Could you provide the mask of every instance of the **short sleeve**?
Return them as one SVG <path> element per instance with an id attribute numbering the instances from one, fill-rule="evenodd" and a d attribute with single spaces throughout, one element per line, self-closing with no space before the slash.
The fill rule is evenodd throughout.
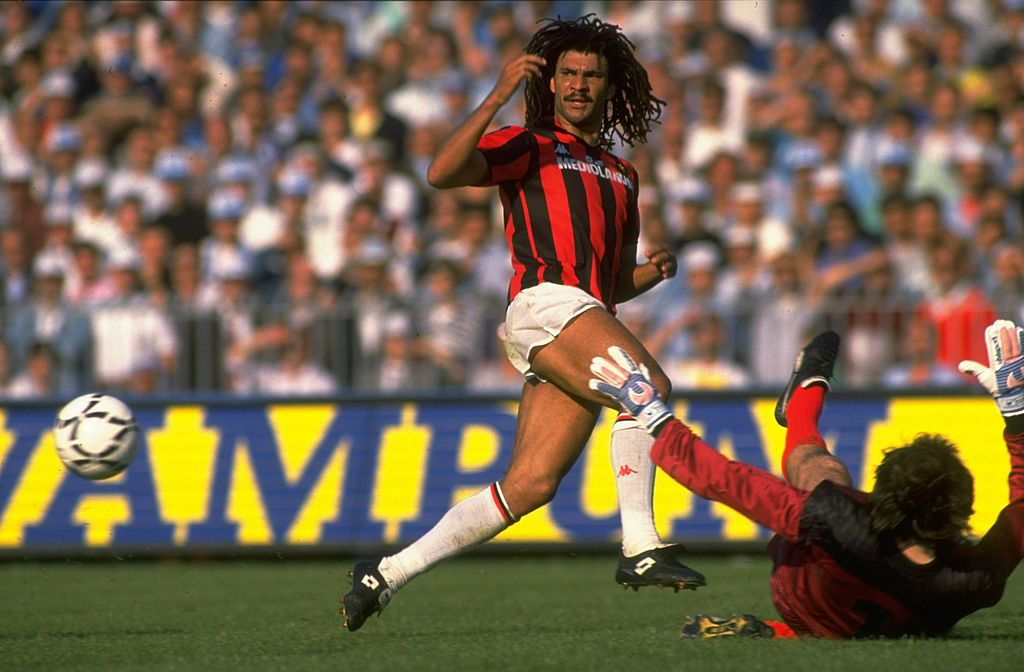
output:
<path id="1" fill-rule="evenodd" d="M 525 177 L 533 161 L 537 145 L 532 133 L 523 127 L 515 126 L 508 126 L 482 136 L 476 147 L 485 158 L 488 168 L 487 174 L 477 186 L 485 186 L 519 180 Z"/>

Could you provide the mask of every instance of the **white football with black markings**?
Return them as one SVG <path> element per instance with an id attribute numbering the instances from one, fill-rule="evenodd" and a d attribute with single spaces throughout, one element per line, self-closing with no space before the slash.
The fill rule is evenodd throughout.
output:
<path id="1" fill-rule="evenodd" d="M 112 396 L 99 393 L 93 393 L 77 397 L 61 408 L 57 415 L 54 427 L 55 444 L 58 455 L 65 466 L 78 475 L 91 480 L 100 480 L 109 478 L 121 472 L 131 463 L 136 451 L 138 429 L 130 408 L 122 401 Z"/>

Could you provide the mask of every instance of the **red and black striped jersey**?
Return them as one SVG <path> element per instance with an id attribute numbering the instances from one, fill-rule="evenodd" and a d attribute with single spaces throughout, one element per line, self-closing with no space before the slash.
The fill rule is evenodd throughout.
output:
<path id="1" fill-rule="evenodd" d="M 639 234 L 637 171 L 625 161 L 600 148 L 590 145 L 548 119 L 528 128 L 511 126 L 486 134 L 476 145 L 487 161 L 488 172 L 480 186 L 498 185 L 504 212 L 505 233 L 512 259 L 513 272 L 507 299 L 512 300 L 521 290 L 547 282 L 579 287 L 612 309 L 617 278 L 621 267 L 623 246 L 637 244 Z"/>

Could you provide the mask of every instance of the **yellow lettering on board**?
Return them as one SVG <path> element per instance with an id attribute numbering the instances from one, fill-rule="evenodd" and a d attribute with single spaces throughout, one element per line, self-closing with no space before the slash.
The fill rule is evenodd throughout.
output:
<path id="1" fill-rule="evenodd" d="M 384 542 L 394 542 L 399 538 L 401 522 L 418 518 L 427 468 L 427 456 L 431 441 L 431 432 L 428 427 L 416 425 L 416 408 L 414 404 L 405 404 L 402 409 L 399 426 L 387 428 L 383 433 L 378 458 L 378 465 L 370 508 L 371 519 L 384 522 Z"/>
<path id="2" fill-rule="evenodd" d="M 975 534 L 983 534 L 994 522 L 999 512 L 1008 503 L 1009 456 L 1002 437 L 1003 421 L 991 399 L 982 397 L 977 399 L 933 397 L 894 399 L 890 401 L 887 421 L 874 423 L 867 437 L 868 448 L 865 460 L 863 489 L 870 490 L 874 484 L 874 470 L 882 460 L 885 448 L 907 444 L 920 432 L 944 435 L 958 447 L 961 459 L 974 476 L 975 512 L 970 521 Z"/>
<path id="3" fill-rule="evenodd" d="M 131 512 L 126 496 L 115 494 L 94 494 L 83 496 L 73 512 L 72 518 L 75 522 L 84 526 L 84 537 L 85 545 L 93 547 L 110 545 L 113 540 L 114 529 L 118 525 L 128 523 L 131 518 Z M 115 478 L 123 478 L 123 474 Z"/>
<path id="4" fill-rule="evenodd" d="M 268 411 L 268 419 L 273 431 L 282 461 L 286 482 L 296 484 L 338 411 L 336 404 L 285 405 L 271 406 Z M 309 544 L 319 542 L 322 524 L 337 518 L 341 497 L 342 479 L 348 453 L 348 441 L 332 447 L 333 453 L 316 482 L 312 485 L 303 503 L 285 536 L 287 543 Z"/>
<path id="5" fill-rule="evenodd" d="M 173 540 L 176 545 L 187 544 L 187 533 L 190 525 L 203 521 L 207 518 L 219 432 L 204 426 L 205 410 L 198 406 L 168 406 L 163 428 L 149 430 L 146 436 L 158 504 L 162 519 L 174 526 Z"/>
<path id="6" fill-rule="evenodd" d="M 34 448 L 20 480 L 15 486 L 3 517 L 0 521 L 0 547 L 20 547 L 25 527 L 39 523 L 45 516 L 63 478 L 70 475 L 57 456 L 51 431 L 45 431 L 40 435 L 38 444 Z M 6 429 L 0 432 L 0 463 L 4 460 L 16 437 Z M 0 427 L 6 427 L 6 415 L 0 410 Z"/>
<path id="7" fill-rule="evenodd" d="M 267 544 L 273 540 L 268 517 L 257 485 L 248 447 L 243 441 L 238 441 L 234 448 L 236 452 L 233 471 L 230 481 L 226 518 L 238 524 L 237 542 L 241 544 Z"/>

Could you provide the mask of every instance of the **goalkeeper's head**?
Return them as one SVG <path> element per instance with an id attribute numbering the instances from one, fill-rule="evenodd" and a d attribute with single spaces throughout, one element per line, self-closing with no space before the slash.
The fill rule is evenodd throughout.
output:
<path id="1" fill-rule="evenodd" d="M 969 529 L 968 520 L 973 512 L 973 477 L 961 461 L 955 446 L 941 435 L 920 434 L 909 444 L 889 449 L 876 470 L 876 484 L 869 498 L 870 523 L 874 533 L 891 535 L 896 541 L 932 545 L 961 538 Z"/>

